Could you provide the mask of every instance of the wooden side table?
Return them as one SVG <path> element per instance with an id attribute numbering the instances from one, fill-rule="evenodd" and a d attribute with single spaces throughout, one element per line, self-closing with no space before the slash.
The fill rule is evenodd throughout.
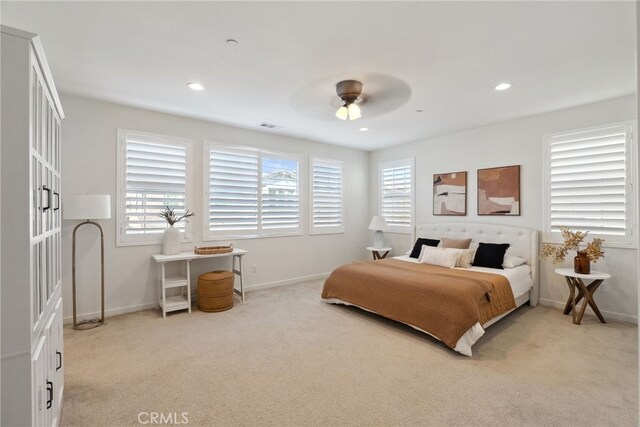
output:
<path id="1" fill-rule="evenodd" d="M 596 271 L 592 271 L 591 274 L 583 274 L 575 273 L 572 268 L 559 268 L 554 271 L 560 275 L 564 276 L 570 291 L 570 294 L 564 309 L 563 314 L 568 315 L 572 310 L 573 324 L 580 325 L 582 319 L 587 305 L 589 305 L 602 323 L 606 323 L 595 302 L 593 295 L 604 280 L 610 279 L 610 275 L 606 273 Z M 578 314 L 577 305 L 582 298 L 585 300 L 582 305 Z M 591 282 L 586 286 L 582 279 L 591 280 Z M 578 291 L 576 295 L 576 287 Z"/>
<path id="2" fill-rule="evenodd" d="M 389 253 L 393 248 L 389 247 L 376 248 L 374 247 L 366 247 L 367 250 L 372 252 L 374 261 L 375 260 L 377 260 L 386 258 Z"/>

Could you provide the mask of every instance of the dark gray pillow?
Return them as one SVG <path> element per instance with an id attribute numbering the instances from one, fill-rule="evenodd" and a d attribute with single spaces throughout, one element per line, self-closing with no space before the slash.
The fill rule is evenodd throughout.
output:
<path id="1" fill-rule="evenodd" d="M 423 245 L 431 246 L 433 247 L 437 247 L 440 241 L 440 240 L 425 238 L 418 238 L 416 241 L 412 251 L 410 255 L 409 256 L 417 259 L 419 256 Z"/>
<path id="2" fill-rule="evenodd" d="M 492 243 L 479 243 L 479 245 L 474 258 L 473 266 L 492 268 L 497 269 L 503 269 L 503 263 L 505 254 L 510 245 L 511 244 L 505 243 L 498 244 Z"/>

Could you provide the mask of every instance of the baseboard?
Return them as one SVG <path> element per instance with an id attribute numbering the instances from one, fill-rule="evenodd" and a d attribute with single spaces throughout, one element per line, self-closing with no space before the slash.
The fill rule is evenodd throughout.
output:
<path id="1" fill-rule="evenodd" d="M 259 290 L 281 286 L 289 285 L 297 283 L 301 283 L 327 278 L 331 273 L 321 273 L 319 274 L 311 275 L 288 279 L 280 281 L 270 282 L 259 284 L 250 285 L 245 287 L 245 292 L 249 292 Z"/>
<path id="2" fill-rule="evenodd" d="M 105 310 L 105 318 L 122 314 L 146 310 L 158 307 L 157 301 L 152 303 L 147 303 L 138 305 Z M 78 314 L 77 317 L 79 320 L 86 319 L 99 318 L 101 313 L 99 312 Z M 63 317 L 63 324 L 73 324 L 73 316 Z"/>
<path id="3" fill-rule="evenodd" d="M 620 321 L 632 323 L 638 323 L 638 318 L 639 317 L 625 314 L 623 314 L 604 310 L 600 310 L 605 320 L 610 319 Z M 545 299 L 540 298 L 538 302 L 542 305 L 551 307 L 555 308 L 564 309 L 566 302 L 562 302 Z M 586 311 L 595 316 L 595 315 L 589 306 Z"/>
<path id="4" fill-rule="evenodd" d="M 321 273 L 319 274 L 297 277 L 280 281 L 270 282 L 245 286 L 245 293 L 271 288 L 322 279 L 328 277 L 330 273 Z M 107 317 L 134 312 L 156 308 L 158 307 L 158 302 L 153 302 L 132 306 L 105 310 L 105 317 Z M 77 315 L 78 319 L 88 319 L 100 317 L 100 312 L 95 312 L 93 313 L 85 313 Z M 63 317 L 63 324 L 71 324 L 73 321 L 73 316 Z M 197 300 L 197 295 L 193 294 L 192 297 L 193 302 Z M 196 290 L 193 288 L 192 292 Z"/>

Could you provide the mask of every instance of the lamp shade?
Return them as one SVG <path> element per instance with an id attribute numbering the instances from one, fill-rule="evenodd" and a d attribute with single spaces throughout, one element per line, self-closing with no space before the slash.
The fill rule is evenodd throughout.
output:
<path id="1" fill-rule="evenodd" d="M 337 111 L 335 116 L 342 120 L 346 120 L 347 119 L 349 115 L 349 111 L 347 107 L 343 106 L 341 106 Z"/>
<path id="2" fill-rule="evenodd" d="M 108 219 L 111 218 L 110 195 L 76 194 L 63 195 L 62 201 L 63 219 L 68 220 Z"/>
<path id="3" fill-rule="evenodd" d="M 383 217 L 379 216 L 374 216 L 369 226 L 369 230 L 382 230 L 386 229 L 387 225 L 385 220 Z"/>

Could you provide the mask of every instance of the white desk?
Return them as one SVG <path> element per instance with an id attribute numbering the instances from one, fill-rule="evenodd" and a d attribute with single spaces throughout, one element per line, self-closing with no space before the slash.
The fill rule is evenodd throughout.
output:
<path id="1" fill-rule="evenodd" d="M 240 289 L 236 290 L 234 280 L 234 292 L 240 296 L 243 303 L 245 302 L 245 296 L 243 282 L 243 276 L 242 257 L 249 252 L 242 249 L 234 248 L 232 252 L 220 254 L 204 255 L 198 255 L 193 252 L 184 252 L 174 255 L 154 254 L 152 257 L 154 261 L 161 264 L 161 295 L 159 300 L 159 304 L 163 311 L 163 317 L 166 317 L 166 313 L 171 311 L 185 309 L 191 313 L 190 261 L 194 260 L 212 258 L 229 257 L 233 257 L 232 264 L 232 270 L 234 274 L 238 275 L 240 284 Z M 185 262 L 184 276 L 173 276 L 167 277 L 165 273 L 165 264 L 168 262 Z M 166 297 L 166 289 L 175 287 L 186 287 L 186 295 L 182 295 L 170 297 Z M 236 259 L 238 262 L 236 268 Z"/>

